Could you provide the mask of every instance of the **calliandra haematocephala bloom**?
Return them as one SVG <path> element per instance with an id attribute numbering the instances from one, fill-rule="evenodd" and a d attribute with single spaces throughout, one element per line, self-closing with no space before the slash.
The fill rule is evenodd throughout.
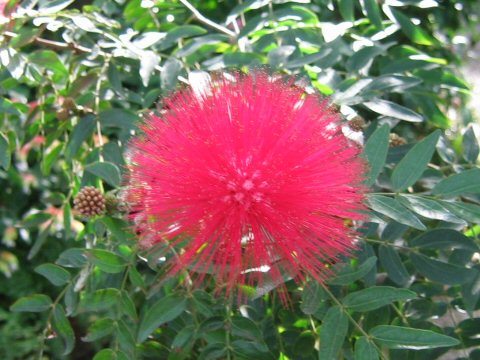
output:
<path id="1" fill-rule="evenodd" d="M 260 70 L 249 75 L 222 76 L 201 92 L 191 88 L 181 90 L 164 99 L 161 115 L 148 115 L 141 127 L 142 134 L 131 140 L 131 151 L 128 196 L 144 247 L 166 242 L 177 249 L 178 256 L 165 263 L 171 275 L 186 270 L 202 280 L 207 269 L 215 281 L 217 289 L 224 288 L 229 292 L 238 285 L 262 284 L 267 278 L 278 282 L 286 276 L 302 280 L 307 276 L 323 282 L 330 274 L 327 265 L 352 250 L 355 235 L 345 220 L 361 220 L 364 199 L 362 181 L 366 170 L 364 161 L 359 158 L 360 149 L 342 134 L 339 115 L 329 108 L 327 101 L 319 96 L 305 94 L 304 90 L 293 85 L 293 80 L 273 77 Z"/>

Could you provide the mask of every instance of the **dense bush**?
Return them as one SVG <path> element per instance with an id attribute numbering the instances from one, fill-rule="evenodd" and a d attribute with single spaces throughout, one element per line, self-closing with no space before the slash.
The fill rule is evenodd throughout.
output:
<path id="1" fill-rule="evenodd" d="M 479 358 L 480 319 L 478 315 L 480 292 L 479 252 L 480 192 L 479 148 L 472 115 L 468 107 L 469 87 L 460 74 L 464 53 L 477 39 L 473 36 L 479 6 L 475 0 L 342 0 L 146 1 L 9 0 L 0 19 L 0 188 L 0 230 L 3 235 L 0 253 L 0 358 L 5 359 L 55 358 L 94 359 L 388 359 Z M 240 306 L 210 290 L 193 288 L 184 276 L 164 279 L 161 257 L 174 255 L 162 244 L 148 251 L 140 249 L 126 219 L 127 206 L 121 196 L 126 146 L 144 113 L 161 106 L 161 97 L 215 71 L 238 68 L 246 72 L 259 66 L 298 77 L 300 83 L 330 97 L 355 133 L 364 137 L 364 156 L 370 164 L 369 222 L 359 227 L 360 243 L 354 257 L 334 266 L 338 274 L 324 285 L 311 280 L 301 284 L 285 279 L 292 305 L 285 307 L 271 288 L 280 284 L 249 289 L 247 304 Z M 107 214 L 86 218 L 73 211 L 73 199 L 84 186 L 95 186 L 106 195 Z"/>

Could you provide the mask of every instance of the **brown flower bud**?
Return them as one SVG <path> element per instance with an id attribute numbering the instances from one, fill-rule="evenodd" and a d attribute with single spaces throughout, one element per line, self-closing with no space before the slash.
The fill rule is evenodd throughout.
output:
<path id="1" fill-rule="evenodd" d="M 74 207 L 76 211 L 85 216 L 90 217 L 104 213 L 106 208 L 105 199 L 103 195 L 99 190 L 92 186 L 88 186 L 81 189 L 74 200 Z"/>
<path id="2" fill-rule="evenodd" d="M 56 112 L 56 116 L 59 121 L 66 121 L 69 117 L 69 110 L 62 108 Z"/>
<path id="3" fill-rule="evenodd" d="M 403 145 L 405 145 L 407 142 L 405 138 L 401 137 L 395 133 L 390 133 L 389 138 L 389 146 L 392 147 L 397 147 Z"/>
<path id="4" fill-rule="evenodd" d="M 62 105 L 63 109 L 68 110 L 72 110 L 76 109 L 77 106 L 73 98 L 69 97 L 65 98 Z"/>
<path id="5" fill-rule="evenodd" d="M 363 117 L 359 116 L 356 116 L 352 118 L 348 123 L 349 128 L 354 131 L 362 131 L 366 124 L 366 123 Z"/>

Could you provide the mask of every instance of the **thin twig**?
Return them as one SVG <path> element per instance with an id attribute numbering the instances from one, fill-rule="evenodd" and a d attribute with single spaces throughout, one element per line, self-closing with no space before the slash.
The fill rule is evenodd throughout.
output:
<path id="1" fill-rule="evenodd" d="M 236 35 L 234 32 L 227 28 L 223 26 L 218 24 L 202 15 L 193 5 L 186 0 L 178 0 L 187 8 L 188 8 L 197 19 L 199 21 L 217 30 L 226 34 L 231 37 L 235 37 Z"/>

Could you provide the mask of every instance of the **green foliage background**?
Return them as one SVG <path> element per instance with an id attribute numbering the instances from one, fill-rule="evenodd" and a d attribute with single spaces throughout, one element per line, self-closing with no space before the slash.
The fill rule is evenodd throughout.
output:
<path id="1" fill-rule="evenodd" d="M 10 0 L 0 23 L 0 228 L 2 239 L 0 254 L 0 359 L 326 359 L 480 359 L 480 267 L 479 263 L 480 181 L 478 134 L 468 103 L 470 90 L 460 71 L 466 51 L 476 42 L 479 4 L 474 0 L 300 0 L 186 1 L 106 0 L 84 1 Z M 159 97 L 209 71 L 262 66 L 299 77 L 299 81 L 330 97 L 348 121 L 364 118 L 365 156 L 370 163 L 369 193 L 370 221 L 359 230 L 362 234 L 356 258 L 337 265 L 338 275 L 326 285 L 286 283 L 293 304 L 289 309 L 282 306 L 276 293 L 264 288 L 248 289 L 250 301 L 239 308 L 223 297 L 213 297 L 209 289 L 195 291 L 183 277 L 163 281 L 161 257 L 175 255 L 160 246 L 146 253 L 139 250 L 121 211 L 110 210 L 106 215 L 87 220 L 72 214 L 72 200 L 82 186 L 93 185 L 107 193 L 112 204 L 118 198 L 125 161 L 125 147 L 144 112 L 154 109 Z M 402 146 L 388 146 L 392 132 L 407 140 Z"/>

